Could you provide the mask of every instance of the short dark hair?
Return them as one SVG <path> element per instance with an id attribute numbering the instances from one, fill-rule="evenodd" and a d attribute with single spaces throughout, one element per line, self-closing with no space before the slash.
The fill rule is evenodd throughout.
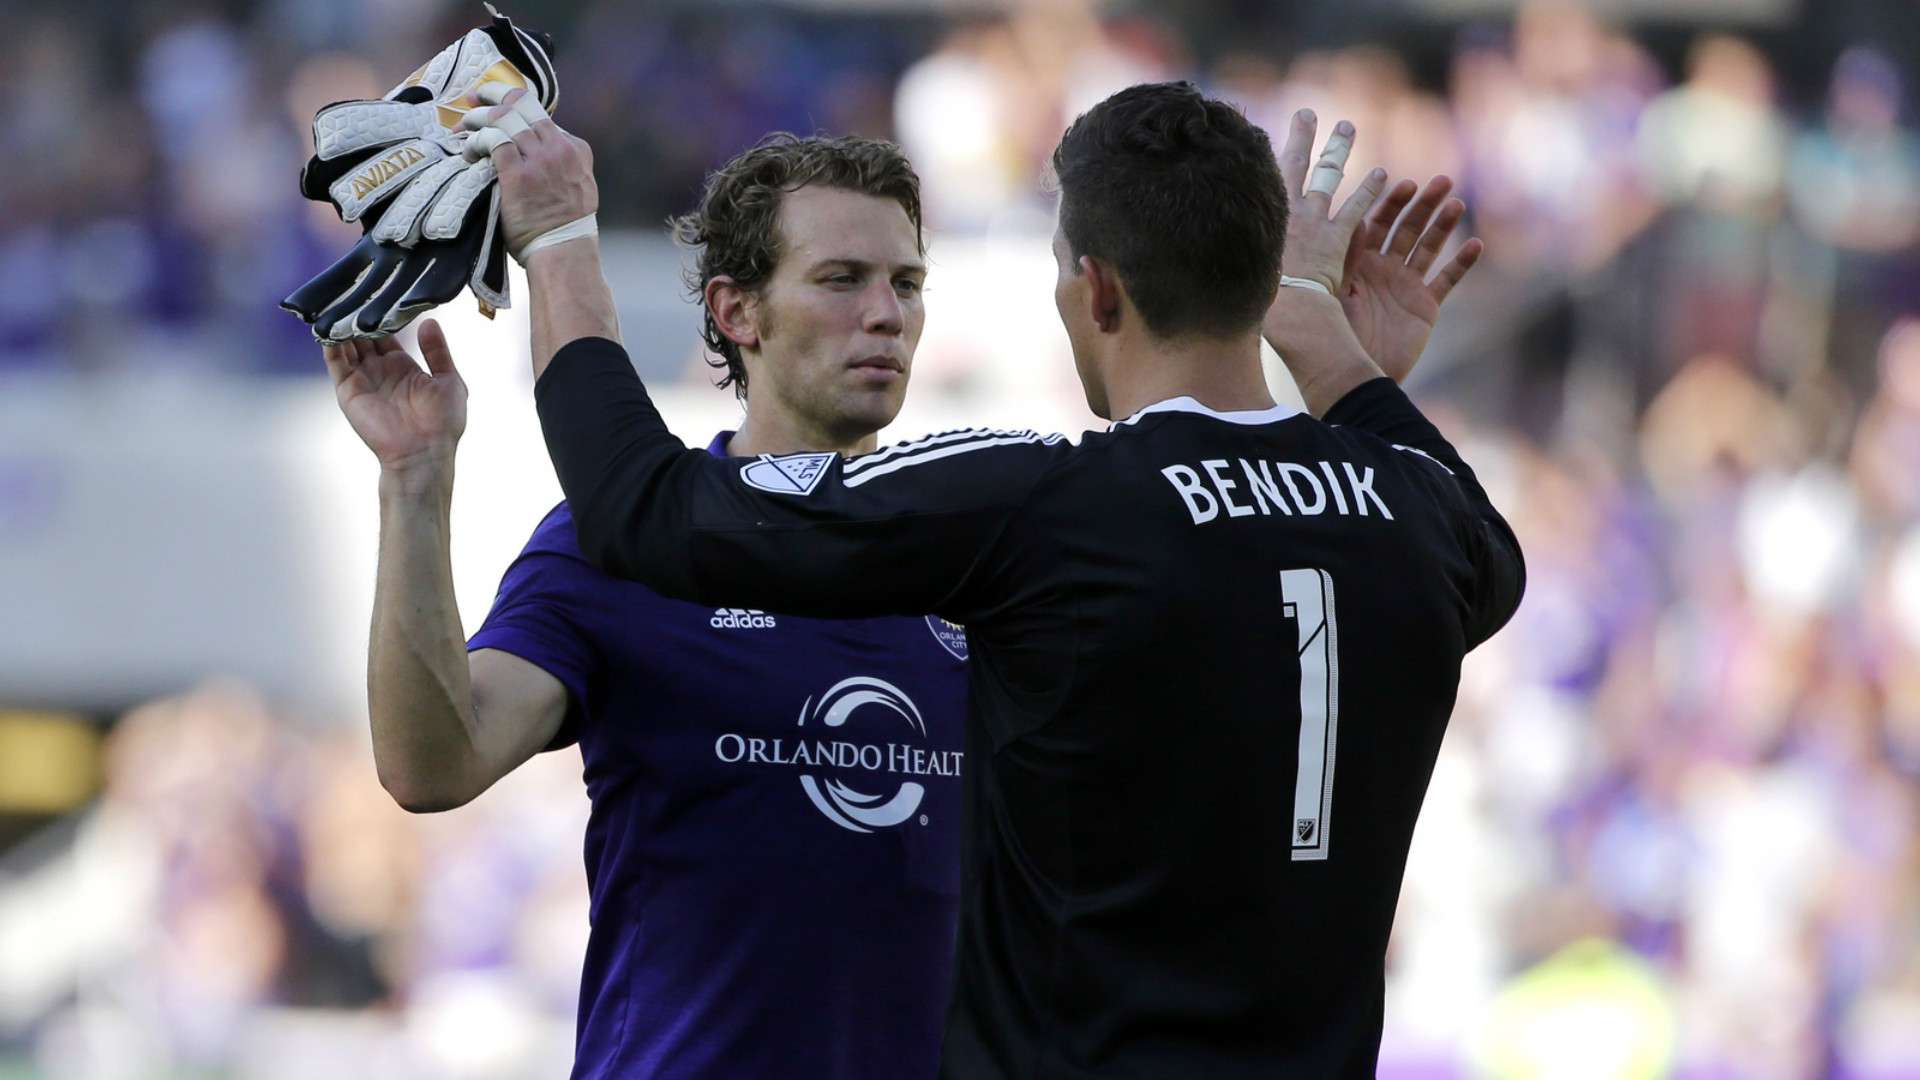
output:
<path id="1" fill-rule="evenodd" d="M 1111 96 L 1072 122 L 1051 157 L 1061 197 L 1060 223 L 1074 260 L 1088 254 L 1111 264 L 1151 332 L 1165 338 L 1193 334 L 1224 338 L 1258 323 L 1277 295 L 1288 212 L 1285 188 L 1268 136 L 1231 104 L 1206 96 L 1190 82 L 1134 85 Z"/>
<path id="2" fill-rule="evenodd" d="M 716 276 L 729 276 L 746 291 L 756 291 L 772 277 L 780 258 L 779 212 L 784 194 L 814 184 L 896 200 L 914 225 L 917 247 L 925 254 L 918 176 L 899 147 L 890 141 L 854 136 L 803 136 L 775 131 L 709 175 L 699 205 L 693 212 L 672 218 L 668 223 L 676 243 L 699 252 L 696 264 L 686 272 L 686 282 L 694 297 L 703 301 L 706 283 Z M 702 338 L 714 356 L 707 363 L 726 372 L 717 382 L 719 388 L 733 387 L 738 398 L 746 399 L 748 377 L 738 346 L 719 331 L 710 310 L 705 312 Z"/>

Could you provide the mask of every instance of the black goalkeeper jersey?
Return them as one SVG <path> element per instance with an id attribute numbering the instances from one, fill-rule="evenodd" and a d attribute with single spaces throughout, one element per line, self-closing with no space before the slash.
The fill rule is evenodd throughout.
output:
<path id="1" fill-rule="evenodd" d="M 1456 693 L 1462 656 L 1507 621 L 1522 593 L 1523 563 L 1515 538 L 1459 455 L 1389 379 L 1359 386 L 1320 420 L 1287 409 L 1221 414 L 1184 398 L 1161 403 L 1073 445 L 1057 435 L 981 430 L 943 433 L 852 458 L 817 453 L 728 460 L 686 448 L 666 430 L 619 345 L 591 338 L 564 347 L 536 387 L 541 421 L 588 560 L 680 599 L 821 617 L 931 613 L 964 624 L 971 651 L 960 932 L 941 1074 L 956 1079 L 1372 1077 L 1382 1028 L 1384 954 L 1414 825 Z M 875 999 L 872 1023 L 887 1023 L 887 1001 Z"/>

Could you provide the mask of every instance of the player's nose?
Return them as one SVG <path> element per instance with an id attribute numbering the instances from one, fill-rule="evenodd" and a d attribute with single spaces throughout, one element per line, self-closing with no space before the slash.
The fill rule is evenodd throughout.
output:
<path id="1" fill-rule="evenodd" d="M 882 280 L 867 289 L 863 301 L 863 328 L 872 333 L 897 334 L 904 328 L 904 307 L 901 299 L 891 281 Z"/>

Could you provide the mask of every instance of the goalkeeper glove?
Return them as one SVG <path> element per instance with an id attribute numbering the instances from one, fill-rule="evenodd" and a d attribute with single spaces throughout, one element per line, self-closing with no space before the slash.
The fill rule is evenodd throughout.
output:
<path id="1" fill-rule="evenodd" d="M 362 222 L 364 237 L 345 256 L 283 300 L 281 305 L 310 324 L 321 341 L 383 336 L 404 327 L 418 315 L 471 287 L 486 314 L 509 303 L 504 253 L 498 238 L 498 182 L 490 160 L 469 161 L 461 156 L 472 136 L 460 124 L 467 111 L 484 106 L 478 88 L 488 83 L 527 87 L 530 96 L 549 109 L 558 97 L 549 38 L 520 29 L 489 6 L 493 24 L 472 31 L 437 55 L 378 101 L 345 101 L 323 107 L 314 119 L 315 155 L 302 171 L 301 192 L 309 198 L 332 203 L 343 220 Z"/>

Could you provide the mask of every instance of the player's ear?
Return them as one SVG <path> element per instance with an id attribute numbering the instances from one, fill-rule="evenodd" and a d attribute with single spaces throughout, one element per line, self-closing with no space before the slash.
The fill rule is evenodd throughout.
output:
<path id="1" fill-rule="evenodd" d="M 706 307 L 715 325 L 724 336 L 741 348 L 758 348 L 760 336 L 754 297 L 727 275 L 718 275 L 708 280 L 703 289 Z"/>
<path id="2" fill-rule="evenodd" d="M 1088 284 L 1087 297 L 1090 318 L 1099 331 L 1109 333 L 1117 331 L 1120 327 L 1122 290 L 1117 274 L 1112 266 L 1092 256 L 1082 255 L 1079 260 L 1081 271 Z"/>

